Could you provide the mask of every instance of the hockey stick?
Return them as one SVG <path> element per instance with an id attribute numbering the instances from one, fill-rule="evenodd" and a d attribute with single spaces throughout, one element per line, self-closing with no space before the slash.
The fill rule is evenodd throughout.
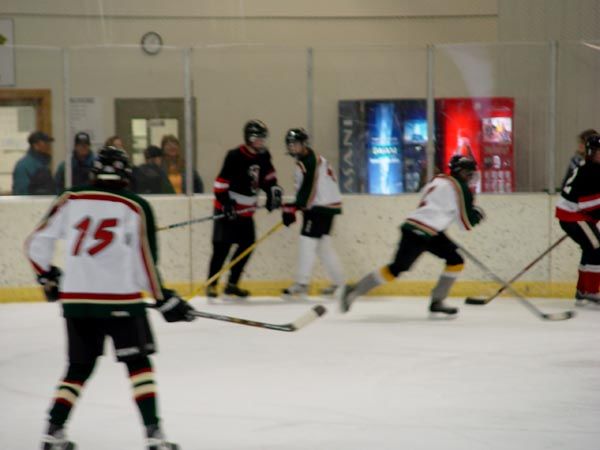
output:
<path id="1" fill-rule="evenodd" d="M 279 222 L 269 230 L 262 236 L 246 249 L 222 268 L 219 271 L 209 278 L 197 292 L 198 293 L 204 289 L 209 285 L 219 278 L 222 274 L 230 269 L 247 255 L 251 252 L 262 242 L 284 225 L 283 222 Z"/>
<path id="2" fill-rule="evenodd" d="M 201 223 L 206 221 L 217 220 L 224 218 L 225 214 L 221 213 L 221 214 L 207 216 L 200 218 L 184 221 L 161 227 L 156 228 L 156 231 L 162 231 L 194 224 Z M 256 206 L 236 211 L 237 214 L 249 212 L 254 211 L 258 209 L 263 208 L 263 206 Z"/>
<path id="3" fill-rule="evenodd" d="M 276 324 L 245 319 L 199 311 L 193 311 L 192 314 L 198 317 L 229 322 L 241 325 L 251 326 L 279 331 L 292 332 L 296 331 L 304 327 L 326 313 L 327 311 L 325 307 L 321 305 L 315 306 L 292 322 L 281 324 Z"/>
<path id="4" fill-rule="evenodd" d="M 508 283 L 507 283 L 490 270 L 487 266 L 480 261 L 472 254 L 463 247 L 457 245 L 458 249 L 486 273 L 486 275 L 490 277 L 500 284 L 502 285 L 506 285 L 507 288 L 516 299 L 531 312 L 543 320 L 557 321 L 570 319 L 575 316 L 575 311 L 566 311 L 558 313 L 545 313 L 540 310 L 534 305 L 520 294 Z"/>
<path id="5" fill-rule="evenodd" d="M 568 236 L 565 234 L 531 262 L 525 267 L 517 274 L 511 279 L 504 284 L 491 296 L 486 298 L 468 297 L 464 300 L 466 304 L 479 305 L 484 305 L 490 302 L 497 297 L 509 287 L 513 283 L 544 257 L 565 240 Z"/>

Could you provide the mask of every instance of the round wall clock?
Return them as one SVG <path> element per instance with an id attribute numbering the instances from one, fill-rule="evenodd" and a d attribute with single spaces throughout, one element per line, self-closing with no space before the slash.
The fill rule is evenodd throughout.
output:
<path id="1" fill-rule="evenodd" d="M 161 51 L 163 43 L 162 38 L 158 33 L 152 31 L 144 34 L 141 39 L 141 46 L 144 52 L 150 55 L 156 55 Z"/>

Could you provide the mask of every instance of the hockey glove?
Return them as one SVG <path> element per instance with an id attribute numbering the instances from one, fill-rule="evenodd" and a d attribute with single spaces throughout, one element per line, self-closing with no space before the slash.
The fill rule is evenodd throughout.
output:
<path id="1" fill-rule="evenodd" d="M 266 209 L 270 212 L 275 209 L 279 209 L 282 205 L 283 189 L 277 185 L 272 185 L 266 192 L 267 194 Z"/>
<path id="2" fill-rule="evenodd" d="M 486 216 L 482 208 L 475 206 L 474 205 L 473 210 L 474 225 L 476 225 L 485 220 Z"/>
<path id="3" fill-rule="evenodd" d="M 235 200 L 230 199 L 229 201 L 223 204 L 223 213 L 226 219 L 231 220 L 235 220 L 237 217 L 236 207 L 236 203 Z"/>
<path id="4" fill-rule="evenodd" d="M 282 212 L 282 220 L 285 226 L 288 227 L 296 221 L 296 207 L 293 205 L 283 205 Z"/>
<path id="5" fill-rule="evenodd" d="M 51 266 L 49 271 L 37 276 L 37 280 L 39 284 L 43 286 L 44 293 L 48 302 L 53 302 L 59 300 L 59 286 L 60 278 L 62 274 L 61 270 L 55 266 Z"/>
<path id="6" fill-rule="evenodd" d="M 164 300 L 157 302 L 157 308 L 161 313 L 167 322 L 192 321 L 197 318 L 193 314 L 194 308 L 185 301 L 179 297 L 175 291 L 168 289 L 163 289 Z"/>

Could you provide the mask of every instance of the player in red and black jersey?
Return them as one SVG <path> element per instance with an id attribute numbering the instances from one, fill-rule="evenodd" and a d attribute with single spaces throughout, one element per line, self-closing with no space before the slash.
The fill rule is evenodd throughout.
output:
<path id="1" fill-rule="evenodd" d="M 276 173 L 271 161 L 271 156 L 266 146 L 268 135 L 267 126 L 260 120 L 250 120 L 244 127 L 244 144 L 227 152 L 223 165 L 214 183 L 214 202 L 215 214 L 225 213 L 225 219 L 214 221 L 212 242 L 213 252 L 209 269 L 209 278 L 221 270 L 233 243 L 238 245 L 232 260 L 255 242 L 255 229 L 253 217 L 257 203 L 259 190 L 263 190 L 267 196 L 266 208 L 270 211 L 280 207 L 283 191 L 277 183 Z M 246 297 L 250 294 L 247 290 L 239 288 L 238 283 L 244 268 L 250 257 L 250 253 L 232 268 L 224 292 L 227 296 Z M 217 279 L 207 287 L 207 297 L 217 297 Z"/>
<path id="2" fill-rule="evenodd" d="M 586 147 L 585 162 L 582 166 L 575 167 L 570 177 L 565 180 L 559 200 L 556 207 L 556 216 L 559 220 L 561 227 L 582 249 L 576 295 L 576 305 L 581 306 L 589 302 L 600 304 L 600 160 L 600 134 L 593 134 L 588 136 L 585 143 Z"/>

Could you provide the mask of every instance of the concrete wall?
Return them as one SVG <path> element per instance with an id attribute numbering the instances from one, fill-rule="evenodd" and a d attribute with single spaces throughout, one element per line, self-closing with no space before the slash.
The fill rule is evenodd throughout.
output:
<path id="1" fill-rule="evenodd" d="M 554 197 L 543 194 L 516 194 L 508 195 L 480 196 L 478 203 L 487 211 L 488 217 L 485 223 L 468 233 L 452 228 L 448 234 L 476 255 L 501 277 L 509 279 L 563 234 L 553 218 Z M 345 196 L 344 213 L 335 223 L 334 240 L 349 279 L 354 279 L 389 262 L 394 255 L 399 235 L 398 226 L 419 201 L 417 194 L 394 197 Z M 23 287 L 33 286 L 33 276 L 22 250 L 24 239 L 44 214 L 51 198 L 0 198 L 0 272 L 0 300 L 32 294 Z M 160 254 L 160 267 L 166 281 L 188 293 L 191 285 L 197 288 L 206 277 L 211 248 L 211 222 L 159 232 Z M 273 293 L 293 278 L 296 261 L 298 229 L 296 225 L 277 232 L 258 247 L 249 264 L 244 279 L 258 293 Z M 522 277 L 528 291 L 541 295 L 570 295 L 576 281 L 579 252 L 574 243 L 567 241 Z M 148 197 L 155 210 L 158 224 L 162 226 L 212 214 L 211 196 L 197 196 L 192 198 Z M 425 293 L 443 268 L 443 263 L 430 255 L 424 255 L 411 271 L 403 276 L 389 292 L 397 294 Z M 263 210 L 256 214 L 257 236 L 261 236 L 281 219 L 278 213 L 269 214 Z M 480 288 L 486 278 L 478 268 L 468 262 L 461 279 L 465 286 L 471 284 Z M 315 280 L 323 281 L 323 268 L 315 267 Z M 61 252 L 59 251 L 56 263 L 60 266 Z"/>

